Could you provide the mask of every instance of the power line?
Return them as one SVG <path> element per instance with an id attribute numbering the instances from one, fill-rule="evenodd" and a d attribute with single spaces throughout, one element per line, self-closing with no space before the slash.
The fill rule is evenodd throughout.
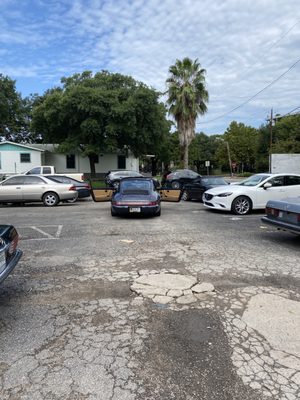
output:
<path id="1" fill-rule="evenodd" d="M 285 114 L 281 116 L 282 115 L 277 116 L 280 118 L 282 118 L 289 115 L 293 112 L 298 109 L 300 109 L 300 106 L 297 107 Z"/>
<path id="2" fill-rule="evenodd" d="M 275 83 L 278 81 L 292 69 L 300 62 L 300 59 L 298 59 L 295 63 L 290 66 L 285 72 L 280 75 L 267 85 L 252 96 L 247 100 L 242 103 L 236 107 L 225 113 L 219 116 L 208 121 L 202 121 L 201 124 L 207 124 L 215 121 L 229 114 L 242 107 L 251 101 L 264 91 L 270 87 Z M 199 124 L 200 122 L 196 123 Z"/>

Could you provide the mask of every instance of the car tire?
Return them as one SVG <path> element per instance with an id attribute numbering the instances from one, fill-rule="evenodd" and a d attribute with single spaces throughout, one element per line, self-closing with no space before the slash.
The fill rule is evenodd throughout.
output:
<path id="1" fill-rule="evenodd" d="M 181 200 L 187 201 L 190 200 L 188 193 L 186 190 L 184 190 L 181 197 Z"/>
<path id="2" fill-rule="evenodd" d="M 162 216 L 161 215 L 161 209 L 155 214 L 153 215 L 156 217 Z"/>
<path id="3" fill-rule="evenodd" d="M 174 181 L 171 183 L 171 187 L 174 189 L 180 189 L 181 186 L 179 181 Z"/>
<path id="4" fill-rule="evenodd" d="M 45 206 L 50 207 L 56 206 L 59 202 L 59 198 L 57 194 L 54 192 L 48 192 L 44 194 L 42 199 Z"/>
<path id="5" fill-rule="evenodd" d="M 240 196 L 233 200 L 231 208 L 232 212 L 237 215 L 245 215 L 249 214 L 252 209 L 252 202 L 250 198 L 246 196 Z"/>

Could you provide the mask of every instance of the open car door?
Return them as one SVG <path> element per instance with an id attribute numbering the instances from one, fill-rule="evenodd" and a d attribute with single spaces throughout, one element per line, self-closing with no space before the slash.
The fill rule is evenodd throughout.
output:
<path id="1" fill-rule="evenodd" d="M 161 197 L 161 201 L 175 202 L 179 202 L 181 198 L 182 192 L 180 189 L 172 189 L 160 188 L 159 191 Z"/>
<path id="2" fill-rule="evenodd" d="M 110 201 L 115 190 L 114 188 L 101 188 L 97 189 L 91 189 L 91 194 L 94 202 L 101 202 Z"/>

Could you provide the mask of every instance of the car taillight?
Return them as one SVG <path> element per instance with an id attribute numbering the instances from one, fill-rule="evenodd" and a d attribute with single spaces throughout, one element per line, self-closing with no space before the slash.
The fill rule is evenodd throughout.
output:
<path id="1" fill-rule="evenodd" d="M 158 205 L 158 201 L 152 201 L 148 203 L 149 206 L 153 206 Z"/>
<path id="2" fill-rule="evenodd" d="M 84 184 L 84 188 L 89 189 L 91 189 L 90 185 L 86 184 L 85 186 Z"/>
<path id="3" fill-rule="evenodd" d="M 69 189 L 69 191 L 76 191 L 76 187 L 75 186 L 71 186 Z"/>
<path id="4" fill-rule="evenodd" d="M 278 217 L 279 213 L 279 210 L 269 207 L 266 208 L 266 213 L 267 215 L 271 215 L 273 216 Z"/>

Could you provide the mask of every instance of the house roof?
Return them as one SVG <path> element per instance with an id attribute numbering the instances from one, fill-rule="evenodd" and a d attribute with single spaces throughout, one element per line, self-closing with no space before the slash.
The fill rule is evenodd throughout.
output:
<path id="1" fill-rule="evenodd" d="M 12 146 L 21 147 L 28 149 L 35 150 L 37 151 L 44 152 L 44 150 L 36 147 L 31 146 L 20 143 L 17 143 L 9 141 L 2 141 L 4 142 L 0 142 L 0 146 L 4 145 L 8 145 L 7 144 Z"/>

